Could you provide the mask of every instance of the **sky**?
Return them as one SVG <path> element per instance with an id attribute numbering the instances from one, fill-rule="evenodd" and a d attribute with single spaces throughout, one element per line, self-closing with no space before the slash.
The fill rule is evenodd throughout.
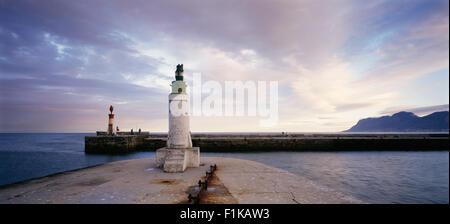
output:
<path id="1" fill-rule="evenodd" d="M 91 132 L 107 129 L 109 105 L 114 105 L 115 123 L 122 130 L 141 128 L 153 132 L 165 132 L 168 128 L 168 96 L 177 64 L 184 64 L 184 74 L 189 84 L 193 73 L 201 73 L 202 79 L 223 82 L 230 80 L 278 81 L 278 122 L 270 127 L 261 127 L 258 117 L 243 116 L 237 117 L 191 116 L 191 131 L 196 132 L 219 131 L 250 131 L 331 132 L 347 130 L 361 118 L 389 115 L 401 111 L 411 111 L 420 116 L 449 109 L 449 1 L 445 0 L 374 0 L 370 1 L 334 0 L 271 1 L 213 0 L 209 1 L 197 0 L 176 1 L 168 0 L 134 1 L 99 0 L 89 1 L 50 1 L 0 0 L 0 132 Z"/>

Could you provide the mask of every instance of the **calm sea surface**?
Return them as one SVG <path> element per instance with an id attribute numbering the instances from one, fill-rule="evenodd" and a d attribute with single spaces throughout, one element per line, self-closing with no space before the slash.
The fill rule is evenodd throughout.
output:
<path id="1" fill-rule="evenodd" d="M 353 195 L 370 203 L 449 203 L 449 151 L 416 152 L 400 151 L 371 151 L 369 152 L 281 152 L 259 153 L 202 153 L 202 156 L 217 156 L 241 158 L 255 161 L 283 169 L 308 178 L 321 184 Z M 93 134 L 0 134 L 0 185 L 7 184 L 69 170 L 120 160 L 155 157 L 155 152 L 141 152 L 124 155 L 85 155 L 84 150 L 84 136 Z"/>

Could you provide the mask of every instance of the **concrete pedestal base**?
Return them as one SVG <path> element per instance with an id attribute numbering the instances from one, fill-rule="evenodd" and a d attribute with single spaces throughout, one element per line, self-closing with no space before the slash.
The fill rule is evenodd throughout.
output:
<path id="1" fill-rule="evenodd" d="M 157 166 L 164 169 L 164 172 L 174 173 L 177 172 L 184 172 L 186 168 L 193 167 L 199 167 L 200 161 L 200 151 L 199 147 L 185 148 L 170 148 L 164 147 L 156 151 L 156 162 Z"/>

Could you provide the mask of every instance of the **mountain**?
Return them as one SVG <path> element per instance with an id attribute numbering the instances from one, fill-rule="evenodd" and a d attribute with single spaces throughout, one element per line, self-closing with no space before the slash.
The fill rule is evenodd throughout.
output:
<path id="1" fill-rule="evenodd" d="M 421 117 L 417 116 L 413 113 L 404 111 L 396 113 L 391 116 L 384 116 L 376 118 L 368 118 L 359 120 L 357 124 L 344 132 L 449 132 L 449 111 L 445 111 L 437 112 Z"/>

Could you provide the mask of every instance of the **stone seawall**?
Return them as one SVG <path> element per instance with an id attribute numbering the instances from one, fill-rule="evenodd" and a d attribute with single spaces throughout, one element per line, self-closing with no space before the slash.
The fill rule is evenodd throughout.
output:
<path id="1" fill-rule="evenodd" d="M 203 152 L 207 151 L 214 152 L 263 151 L 345 151 L 368 150 L 444 150 L 448 149 L 449 144 L 448 140 L 440 139 L 439 140 L 435 139 L 254 139 L 248 138 L 250 139 L 233 139 L 229 140 L 221 139 L 193 139 L 194 146 L 199 146 Z"/>
<path id="2" fill-rule="evenodd" d="M 130 135 L 126 135 L 122 136 L 85 136 L 85 153 L 105 153 L 109 154 L 122 153 L 127 153 L 137 151 L 148 150 L 152 151 L 162 147 L 166 146 L 166 142 L 161 140 L 159 141 L 145 140 L 150 136 Z"/>
<path id="3" fill-rule="evenodd" d="M 341 134 L 192 134 L 192 139 L 194 147 L 200 147 L 202 152 L 240 152 L 271 151 L 339 151 L 374 150 L 448 150 L 449 146 L 449 134 L 350 134 L 345 133 Z M 151 134 L 149 135 L 100 136 L 86 136 L 85 141 L 85 151 L 88 153 L 126 153 L 136 151 L 153 151 L 166 146 L 167 134 Z"/>

